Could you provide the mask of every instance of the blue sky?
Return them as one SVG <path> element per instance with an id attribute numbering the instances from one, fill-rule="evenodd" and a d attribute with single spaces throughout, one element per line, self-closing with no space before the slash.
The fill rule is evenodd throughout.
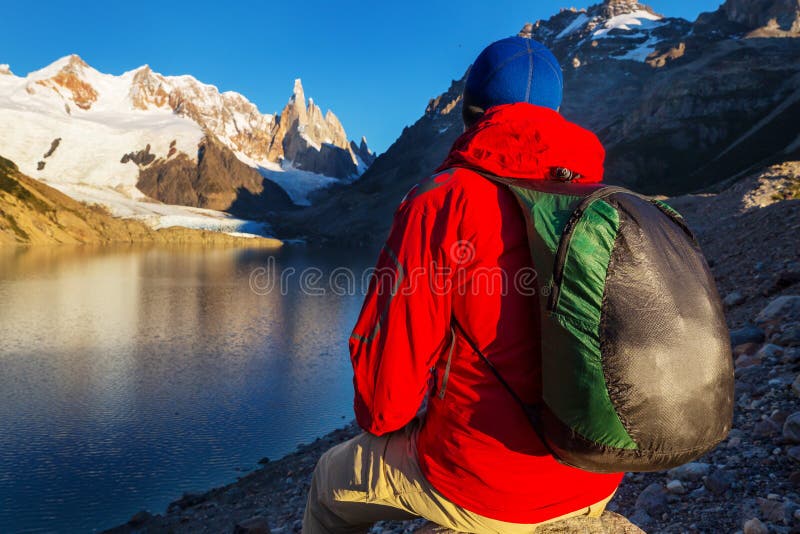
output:
<path id="1" fill-rule="evenodd" d="M 291 94 L 294 78 L 301 77 L 307 96 L 339 115 L 351 139 L 366 135 L 373 149 L 384 152 L 405 127 L 420 118 L 429 99 L 446 90 L 451 79 L 459 78 L 480 50 L 491 41 L 516 33 L 525 22 L 549 17 L 563 7 L 585 7 L 595 2 L 571 4 L 565 0 L 521 1 L 494 0 L 362 2 L 344 0 L 268 1 L 181 2 L 177 1 L 98 2 L 78 0 L 71 2 L 6 2 L 3 8 L 3 30 L 0 34 L 0 63 L 8 63 L 16 74 L 24 75 L 70 53 L 77 53 L 96 69 L 116 75 L 146 63 L 156 71 L 167 75 L 190 74 L 223 90 L 236 90 L 255 103 L 262 112 L 279 112 Z M 676 1 L 654 0 L 648 3 L 661 14 L 694 20 L 699 12 L 716 10 L 721 0 Z"/>

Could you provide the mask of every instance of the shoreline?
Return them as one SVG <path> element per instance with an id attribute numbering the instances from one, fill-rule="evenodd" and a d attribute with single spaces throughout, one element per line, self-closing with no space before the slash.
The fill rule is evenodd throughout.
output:
<path id="1" fill-rule="evenodd" d="M 31 249 L 38 249 L 63 246 L 72 247 L 137 246 L 176 246 L 199 247 L 223 247 L 277 249 L 284 247 L 287 243 L 277 238 L 254 235 L 250 236 L 240 235 L 232 235 L 228 233 L 208 230 L 202 230 L 178 226 L 166 228 L 156 229 L 139 234 L 131 233 L 128 237 L 97 240 L 90 240 L 78 242 L 42 241 L 34 242 L 12 242 L 8 243 L 0 242 L 0 250 Z"/>
<path id="2" fill-rule="evenodd" d="M 0 204 L 3 208 L 0 212 L 0 247 L 62 244 L 85 245 L 124 244 L 143 243 L 217 245 L 231 245 L 266 248 L 278 248 L 284 243 L 272 237 L 233 235 L 218 231 L 180 226 L 155 228 L 140 218 L 116 217 L 107 208 L 97 204 L 88 204 L 75 199 L 41 181 L 32 178 L 21 173 L 16 164 L 0 156 Z"/>
<path id="3" fill-rule="evenodd" d="M 119 534 L 139 532 L 157 533 L 178 532 L 232 532 L 238 525 L 259 524 L 268 526 L 271 532 L 276 534 L 299 532 L 311 476 L 318 459 L 328 449 L 357 435 L 360 431 L 354 420 L 346 425 L 317 438 L 311 443 L 298 445 L 296 450 L 276 460 L 265 458 L 259 461 L 259 467 L 229 483 L 204 491 L 186 493 L 169 504 L 163 512 L 159 513 L 143 510 L 135 513 L 127 523 L 100 531 L 107 534 Z"/>

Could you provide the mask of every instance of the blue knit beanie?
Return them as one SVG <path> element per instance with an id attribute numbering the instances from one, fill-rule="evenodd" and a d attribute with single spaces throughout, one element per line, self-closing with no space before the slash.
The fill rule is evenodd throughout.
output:
<path id="1" fill-rule="evenodd" d="M 482 51 L 471 68 L 467 78 L 463 96 L 463 115 L 465 124 L 469 127 L 486 111 L 493 106 L 521 102 L 525 102 L 557 110 L 561 104 L 563 87 L 563 76 L 561 68 L 557 60 L 547 47 L 536 41 L 526 37 L 514 36 L 494 42 Z"/>

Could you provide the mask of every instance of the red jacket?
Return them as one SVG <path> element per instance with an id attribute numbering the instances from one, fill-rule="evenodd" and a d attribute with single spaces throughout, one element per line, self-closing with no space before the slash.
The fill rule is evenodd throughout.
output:
<path id="1" fill-rule="evenodd" d="M 493 107 L 482 120 L 458 139 L 438 173 L 413 188 L 397 209 L 392 230 L 378 261 L 377 270 L 349 344 L 354 373 L 356 418 L 363 430 L 379 435 L 400 429 L 415 416 L 430 389 L 427 411 L 417 445 L 422 472 L 434 487 L 455 504 L 486 517 L 513 523 L 537 523 L 586 507 L 610 495 L 618 487 L 622 474 L 598 475 L 562 465 L 549 455 L 518 405 L 460 335 L 451 333 L 451 318 L 455 318 L 525 402 L 535 402 L 540 394 L 540 351 L 537 295 L 529 292 L 532 264 L 521 210 L 509 190 L 475 173 L 471 168 L 503 176 L 537 180 L 545 179 L 551 167 L 566 167 L 582 175 L 583 182 L 602 180 L 604 151 L 595 135 L 563 119 L 557 112 L 525 103 Z M 452 349 L 449 373 L 446 362 Z"/>

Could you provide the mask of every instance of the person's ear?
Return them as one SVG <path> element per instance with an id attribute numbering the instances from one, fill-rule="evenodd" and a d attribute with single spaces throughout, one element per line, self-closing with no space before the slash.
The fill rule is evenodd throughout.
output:
<path id="1" fill-rule="evenodd" d="M 465 128 L 465 130 L 468 129 L 478 121 L 484 113 L 484 109 L 480 107 L 472 105 L 468 105 L 464 104 L 462 108 L 462 117 Z"/>

